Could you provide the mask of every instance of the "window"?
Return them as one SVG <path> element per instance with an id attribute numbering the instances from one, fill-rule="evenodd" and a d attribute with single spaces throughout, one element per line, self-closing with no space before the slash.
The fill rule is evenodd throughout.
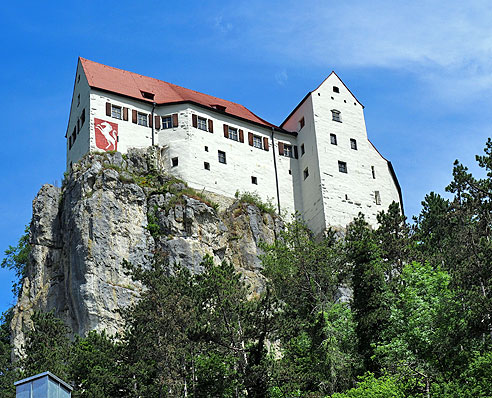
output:
<path id="1" fill-rule="evenodd" d="M 77 108 L 80 104 L 80 94 L 78 94 L 77 101 Z"/>
<path id="2" fill-rule="evenodd" d="M 202 130 L 207 131 L 207 118 L 197 117 L 197 128 Z"/>
<path id="3" fill-rule="evenodd" d="M 80 75 L 78 75 L 77 79 L 77 83 L 80 82 Z"/>
<path id="4" fill-rule="evenodd" d="M 262 140 L 262 138 L 258 136 L 254 135 L 253 136 L 253 147 L 261 149 L 263 149 Z"/>
<path id="5" fill-rule="evenodd" d="M 148 120 L 147 115 L 147 114 L 139 112 L 137 114 L 137 124 L 143 126 L 147 127 Z"/>
<path id="6" fill-rule="evenodd" d="M 302 117 L 299 122 L 300 128 L 301 130 L 305 125 L 305 119 L 306 118 Z"/>
<path id="7" fill-rule="evenodd" d="M 232 140 L 238 141 L 238 130 L 235 128 L 229 126 L 228 129 L 228 138 Z"/>
<path id="8" fill-rule="evenodd" d="M 210 170 L 210 164 L 208 162 L 204 162 L 204 169 L 206 170 Z"/>
<path id="9" fill-rule="evenodd" d="M 178 166 L 178 157 L 174 157 L 173 159 L 172 157 L 172 167 L 174 167 Z"/>
<path id="10" fill-rule="evenodd" d="M 375 173 L 375 168 L 376 167 L 372 166 L 371 167 L 372 178 L 374 179 L 376 178 Z"/>
<path id="11" fill-rule="evenodd" d="M 290 145 L 284 144 L 284 156 L 292 158 L 293 156 L 293 154 L 292 145 Z"/>
<path id="12" fill-rule="evenodd" d="M 143 91 L 141 91 L 142 96 L 147 99 L 154 100 L 155 94 L 149 92 Z"/>
<path id="13" fill-rule="evenodd" d="M 251 180 L 252 184 L 257 185 L 257 177 L 253 176 L 251 176 Z"/>
<path id="14" fill-rule="evenodd" d="M 381 199 L 379 190 L 374 192 L 375 196 L 375 202 L 377 205 L 381 205 Z"/>
<path id="15" fill-rule="evenodd" d="M 219 150 L 218 153 L 218 159 L 219 163 L 227 164 L 226 163 L 226 153 L 222 151 Z"/>
<path id="16" fill-rule="evenodd" d="M 301 144 L 301 155 L 302 157 L 305 153 L 305 148 L 304 144 Z"/>
<path id="17" fill-rule="evenodd" d="M 356 150 L 357 150 L 357 143 L 355 139 L 350 139 L 350 145 L 351 149 Z"/>
<path id="18" fill-rule="evenodd" d="M 306 167 L 303 172 L 304 180 L 306 180 L 309 175 L 309 172 L 308 167 Z"/>
<path id="19" fill-rule="evenodd" d="M 339 87 L 335 86 L 333 86 L 333 92 L 337 93 L 341 92 L 339 90 Z"/>
<path id="20" fill-rule="evenodd" d="M 337 138 L 335 134 L 330 134 L 330 141 L 332 145 L 337 145 Z"/>
<path id="21" fill-rule="evenodd" d="M 161 117 L 162 123 L 162 129 L 169 129 L 173 127 L 173 125 L 172 116 L 170 115 L 168 116 L 163 116 Z"/>
<path id="22" fill-rule="evenodd" d="M 84 125 L 85 121 L 85 107 L 82 111 L 80 119 L 80 123 L 81 127 Z"/>
<path id="23" fill-rule="evenodd" d="M 288 172 L 289 172 L 289 175 L 292 175 L 292 171 L 290 168 Z"/>
<path id="24" fill-rule="evenodd" d="M 338 161 L 339 172 L 346 173 L 347 173 L 347 163 L 342 161 Z"/>
<path id="25" fill-rule="evenodd" d="M 111 105 L 111 117 L 118 119 L 121 119 L 122 117 L 121 107 L 115 105 Z"/>
<path id="26" fill-rule="evenodd" d="M 205 146 L 204 149 L 207 153 L 209 150 L 208 146 Z"/>
<path id="27" fill-rule="evenodd" d="M 332 120 L 338 122 L 342 122 L 341 118 L 341 114 L 340 111 L 336 110 L 332 110 Z"/>

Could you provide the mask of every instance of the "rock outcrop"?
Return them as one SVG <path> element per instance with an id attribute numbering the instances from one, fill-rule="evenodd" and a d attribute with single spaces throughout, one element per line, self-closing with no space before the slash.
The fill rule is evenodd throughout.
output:
<path id="1" fill-rule="evenodd" d="M 123 259 L 135 264 L 150 265 L 155 252 L 168 254 L 170 263 L 179 263 L 195 272 L 200 272 L 200 262 L 205 254 L 211 255 L 217 263 L 225 260 L 231 262 L 244 276 L 253 291 L 261 291 L 263 284 L 261 270 L 259 241 L 272 242 L 282 222 L 273 215 L 259 210 L 256 206 L 227 198 L 213 197 L 221 206 L 216 205 L 200 193 L 194 192 L 183 183 L 166 175 L 159 165 L 158 151 L 150 149 L 144 151 L 134 150 L 123 156 L 119 153 L 90 154 L 76 164 L 61 189 L 50 185 L 43 186 L 33 202 L 33 216 L 31 226 L 31 260 L 20 297 L 14 311 L 13 327 L 14 345 L 18 351 L 23 343 L 25 330 L 30 327 L 34 310 L 52 311 L 66 323 L 75 334 L 83 335 L 91 330 L 105 330 L 111 335 L 122 329 L 122 319 L 119 310 L 138 300 L 142 287 L 132 280 L 123 264 Z"/>

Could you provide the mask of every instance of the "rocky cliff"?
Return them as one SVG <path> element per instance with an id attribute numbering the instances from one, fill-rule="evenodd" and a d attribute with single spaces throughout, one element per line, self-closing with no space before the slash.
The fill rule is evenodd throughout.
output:
<path id="1" fill-rule="evenodd" d="M 150 264 L 155 253 L 167 253 L 171 263 L 179 263 L 196 272 L 200 272 L 200 262 L 205 254 L 209 254 L 218 262 L 225 260 L 232 262 L 255 291 L 260 291 L 263 285 L 258 256 L 261 250 L 258 245 L 260 241 L 271 242 L 282 223 L 278 218 L 252 204 L 217 196 L 207 197 L 190 189 L 183 183 L 165 174 L 159 158 L 159 151 L 150 149 L 144 151 L 134 150 L 123 156 L 119 153 L 91 154 L 80 161 L 66 178 L 61 189 L 50 185 L 44 185 L 33 202 L 33 214 L 31 226 L 31 260 L 12 323 L 15 347 L 19 350 L 24 340 L 24 331 L 29 328 L 34 310 L 54 311 L 71 329 L 73 333 L 82 335 L 91 330 L 105 330 L 111 335 L 121 329 L 122 321 L 119 311 L 138 299 L 142 287 L 133 281 L 122 264 L 123 260 L 141 264 Z"/>

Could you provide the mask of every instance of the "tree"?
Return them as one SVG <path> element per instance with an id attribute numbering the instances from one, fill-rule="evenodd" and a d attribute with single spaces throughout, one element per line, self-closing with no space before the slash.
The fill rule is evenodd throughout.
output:
<path id="1" fill-rule="evenodd" d="M 12 286 L 12 291 L 16 297 L 20 295 L 22 287 L 22 283 L 27 271 L 27 267 L 29 262 L 29 257 L 31 249 L 30 242 L 30 226 L 25 226 L 24 235 L 21 236 L 18 242 L 17 246 L 10 246 L 5 252 L 5 256 L 0 265 L 2 267 L 14 271 L 16 278 Z"/>
<path id="2" fill-rule="evenodd" d="M 13 313 L 12 309 L 10 309 L 0 316 L 0 398 L 15 398 L 15 389 L 13 383 L 20 377 L 12 362 L 11 357 L 12 346 L 10 342 L 11 337 L 10 324 Z"/>
<path id="3" fill-rule="evenodd" d="M 19 366 L 22 370 L 24 377 L 29 377 L 42 372 L 49 371 L 61 378 L 65 380 L 69 380 L 70 373 L 69 369 L 70 341 L 68 337 L 69 330 L 60 319 L 56 318 L 52 312 L 44 313 L 37 311 L 32 316 L 33 327 L 26 334 L 25 356 L 19 361 Z"/>
<path id="4" fill-rule="evenodd" d="M 352 267 L 352 277 L 353 299 L 352 308 L 356 325 L 356 332 L 358 340 L 358 352 L 363 358 L 365 369 L 374 372 L 379 372 L 379 366 L 374 360 L 374 351 L 373 346 L 381 342 L 383 333 L 388 324 L 389 316 L 389 306 L 387 300 L 387 287 L 385 281 L 385 269 L 380 256 L 380 249 L 374 235 L 362 214 L 348 226 L 346 238 L 346 256 Z"/>

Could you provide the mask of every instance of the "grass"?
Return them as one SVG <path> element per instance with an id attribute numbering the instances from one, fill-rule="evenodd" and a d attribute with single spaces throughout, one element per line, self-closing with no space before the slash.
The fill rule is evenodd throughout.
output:
<path id="1" fill-rule="evenodd" d="M 246 203 L 251 204 L 257 207 L 262 211 L 267 213 L 273 216 L 276 212 L 274 204 L 269 201 L 265 203 L 261 199 L 257 193 L 252 193 L 248 192 L 240 193 L 237 191 L 235 195 L 238 200 L 242 203 Z"/>

